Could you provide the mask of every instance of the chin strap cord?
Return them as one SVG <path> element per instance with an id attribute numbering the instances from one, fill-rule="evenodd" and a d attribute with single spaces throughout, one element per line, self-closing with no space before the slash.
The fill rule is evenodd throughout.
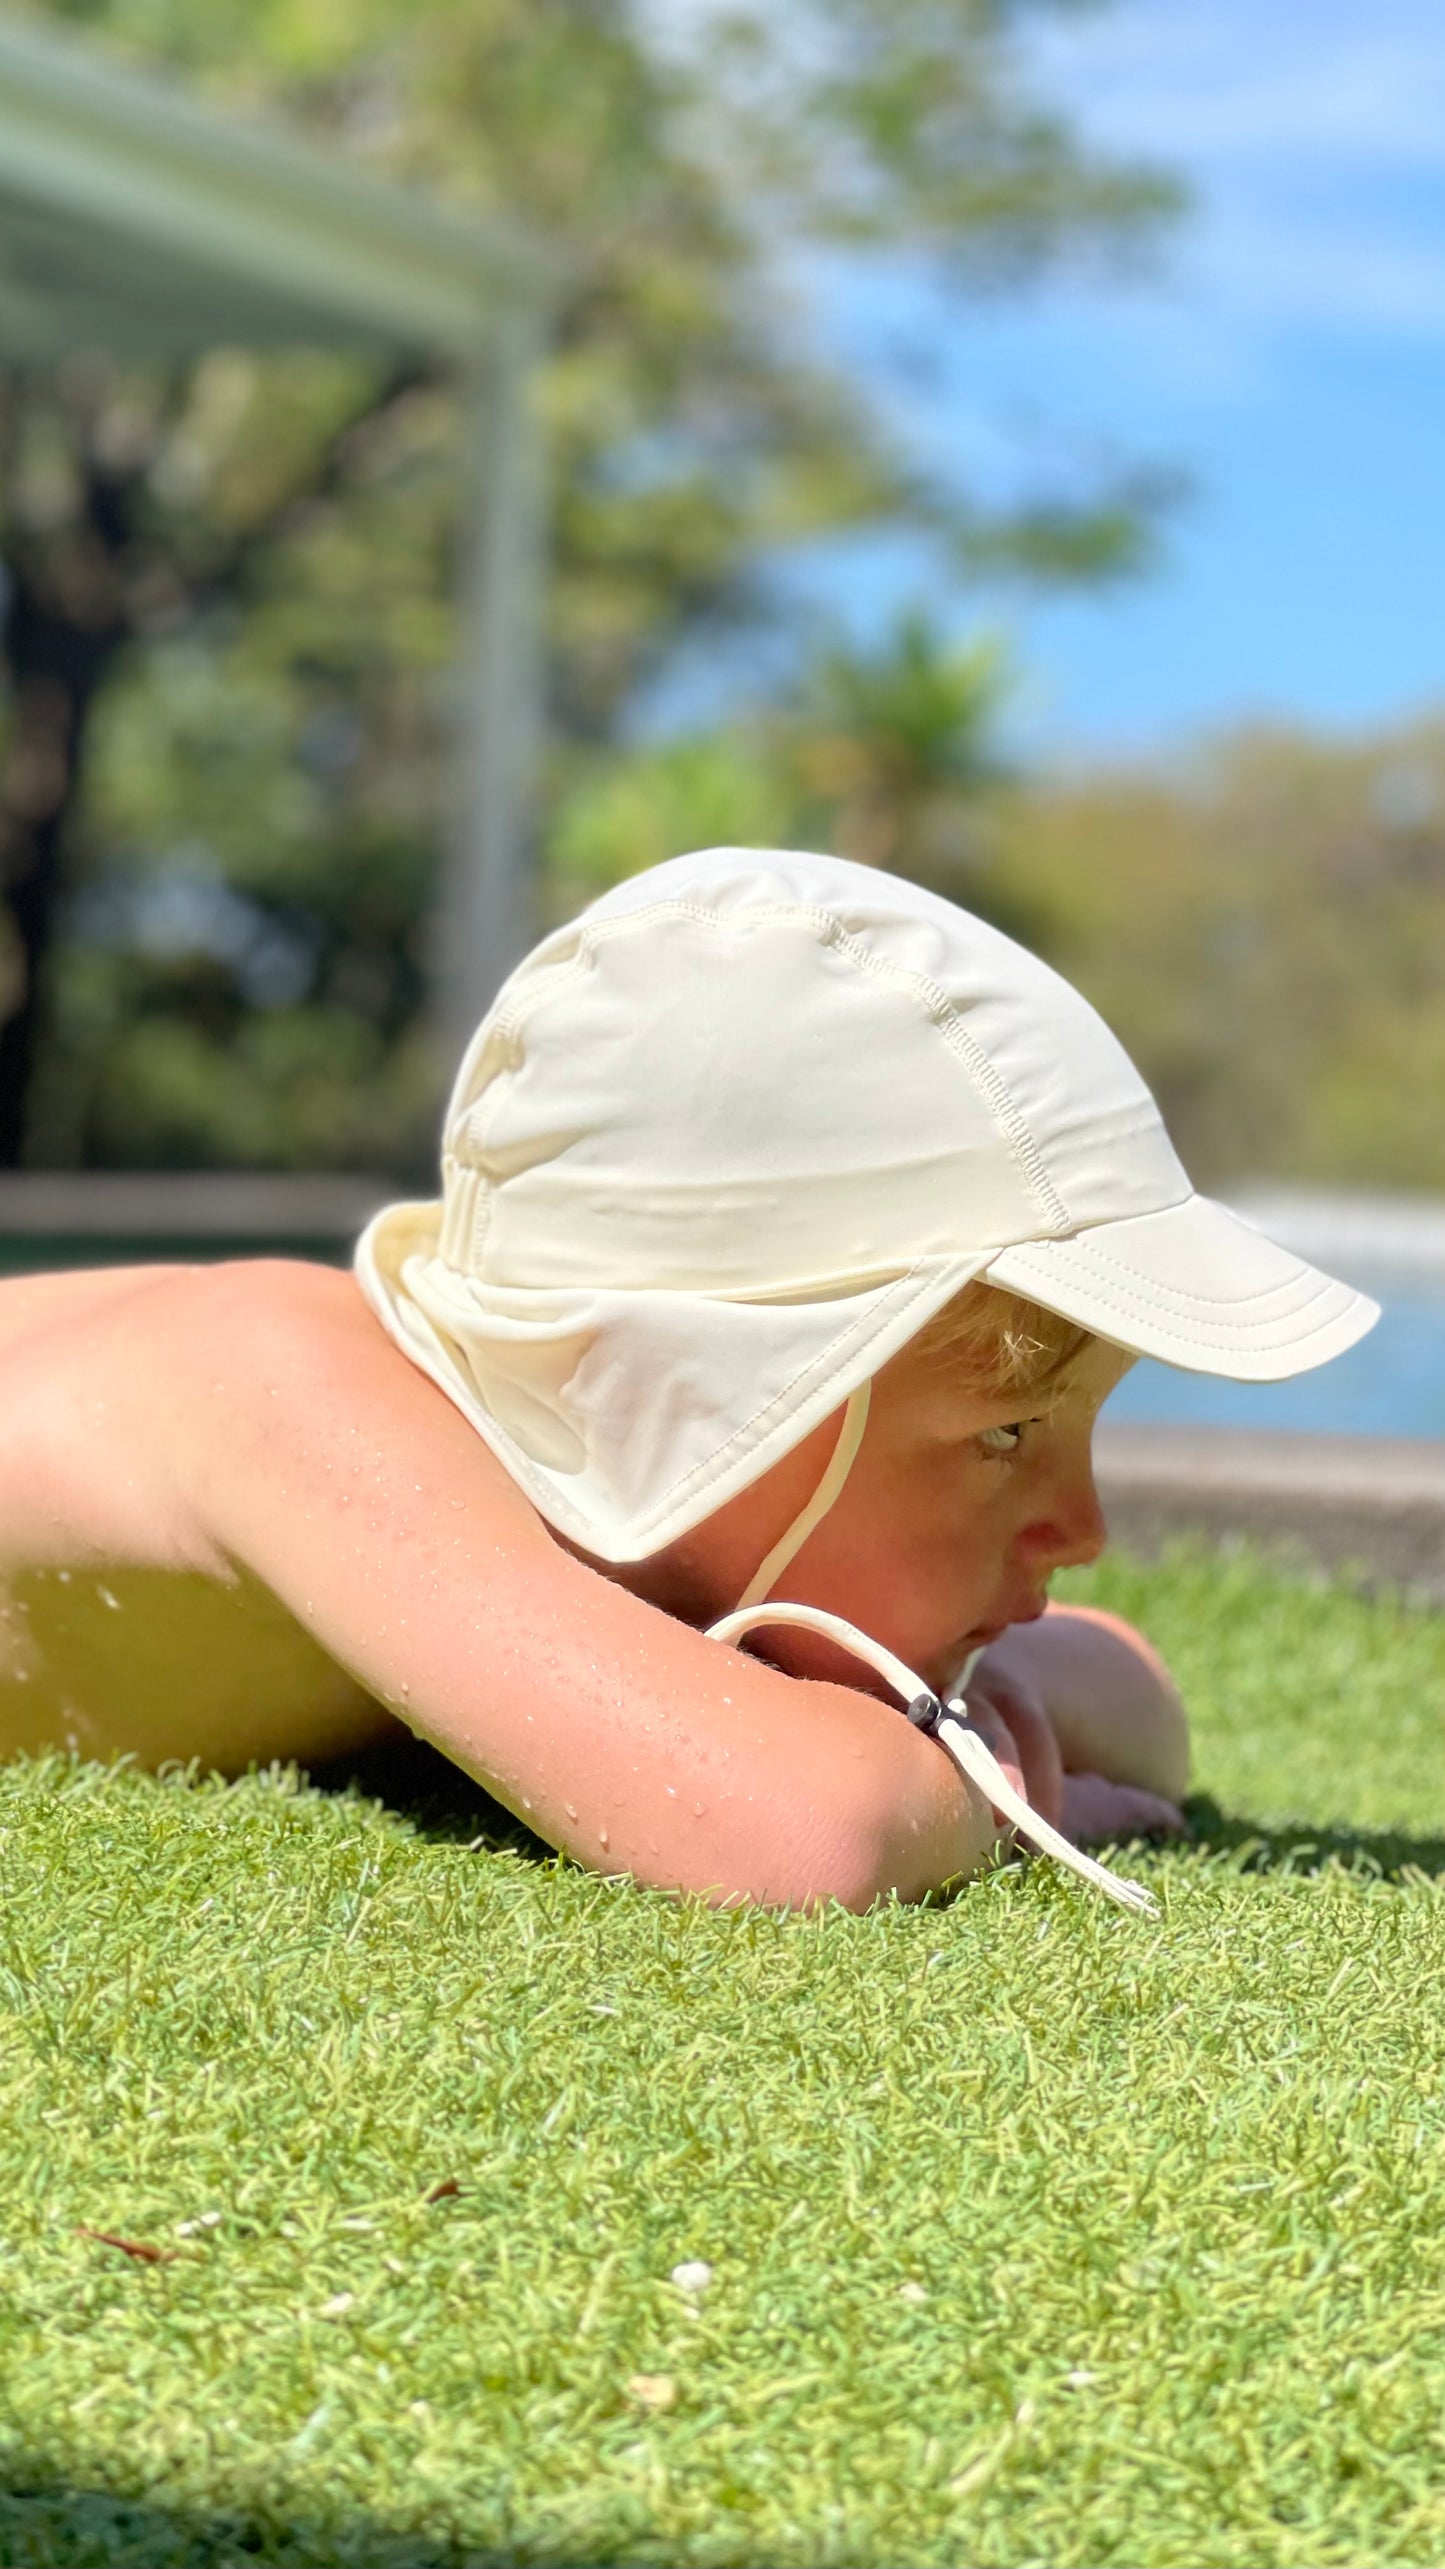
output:
<path id="1" fill-rule="evenodd" d="M 849 1397 L 830 1461 L 814 1493 L 763 1560 L 738 1601 L 738 1609 L 754 1606 L 767 1596 L 782 1572 L 831 1508 L 841 1492 L 863 1438 L 870 1408 L 871 1382 L 865 1380 Z"/>
<path id="2" fill-rule="evenodd" d="M 707 1637 L 735 1643 L 747 1632 L 769 1624 L 798 1626 L 827 1636 L 870 1665 L 901 1697 L 910 1722 L 938 1742 L 968 1781 L 1034 1845 L 1122 1907 L 1146 1915 L 1157 1914 L 1157 1902 L 1146 1888 L 1118 1875 L 1077 1848 L 1040 1816 L 1008 1781 L 977 1728 L 970 1722 L 961 1693 L 941 1701 L 898 1657 L 838 1615 L 802 1604 L 744 1604 L 709 1627 Z M 965 1685 L 972 1661 L 957 1682 Z"/>

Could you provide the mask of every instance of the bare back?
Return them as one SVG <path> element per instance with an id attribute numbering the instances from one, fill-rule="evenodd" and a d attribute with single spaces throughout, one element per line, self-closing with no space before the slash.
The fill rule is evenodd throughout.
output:
<path id="1" fill-rule="evenodd" d="M 11 1279 L 0 1290 L 0 1756 L 59 1745 L 105 1759 L 129 1753 L 147 1767 L 197 1758 L 205 1768 L 236 1774 L 253 1761 L 334 1756 L 395 1726 L 383 1708 L 348 1676 L 272 1591 L 240 1565 L 220 1559 L 186 1507 L 168 1462 L 166 1430 L 185 1395 L 185 1355 L 177 1335 L 195 1271 L 160 1265 Z"/>

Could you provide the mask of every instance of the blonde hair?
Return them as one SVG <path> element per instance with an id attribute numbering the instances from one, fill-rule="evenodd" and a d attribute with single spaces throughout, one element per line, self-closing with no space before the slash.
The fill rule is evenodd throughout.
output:
<path id="1" fill-rule="evenodd" d="M 1103 1354 L 1105 1341 L 1053 1311 L 981 1281 L 973 1281 L 928 1321 L 904 1352 L 959 1372 L 970 1390 L 989 1399 L 1017 1396 L 1030 1402 L 1059 1400 L 1095 1350 Z"/>

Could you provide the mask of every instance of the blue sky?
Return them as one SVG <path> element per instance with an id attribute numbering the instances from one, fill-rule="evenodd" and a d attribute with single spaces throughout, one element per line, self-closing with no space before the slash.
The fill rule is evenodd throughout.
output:
<path id="1" fill-rule="evenodd" d="M 1091 598 L 1028 605 L 934 593 L 936 606 L 963 627 L 994 611 L 1014 634 L 1023 673 L 1017 723 L 1032 745 L 1065 759 L 1164 750 L 1237 720 L 1269 714 L 1348 729 L 1402 718 L 1445 695 L 1445 7 L 1428 0 L 1120 0 L 1037 43 L 1043 73 L 1095 141 L 1161 159 L 1192 183 L 1196 203 L 1148 285 L 1054 285 L 1009 310 L 977 304 L 944 332 L 921 284 L 836 269 L 811 281 L 815 321 L 831 351 L 872 376 L 902 429 L 931 459 L 987 473 L 1018 454 L 1150 455 L 1184 468 L 1194 485 L 1147 580 Z M 806 588 L 864 632 L 917 587 L 919 563 L 878 551 L 815 564 Z M 933 349 L 929 368 L 908 361 L 921 340 Z"/>
<path id="2" fill-rule="evenodd" d="M 1435 0 L 1281 0 L 1121 0 L 1047 46 L 1053 75 L 1098 140 L 1153 154 L 1184 172 L 1196 204 L 1150 291 L 1050 291 L 1013 318 L 981 313 L 926 402 L 914 394 L 908 428 L 935 455 L 1008 419 L 1067 425 L 1104 453 L 1139 449 L 1178 460 L 1195 481 L 1153 577 L 1122 594 L 1017 613 L 1030 725 L 1050 747 L 1087 754 L 1164 744 L 1260 712 L 1349 727 L 1391 720 L 1445 694 L 1445 12 Z M 852 335 L 836 308 L 830 328 Z"/>

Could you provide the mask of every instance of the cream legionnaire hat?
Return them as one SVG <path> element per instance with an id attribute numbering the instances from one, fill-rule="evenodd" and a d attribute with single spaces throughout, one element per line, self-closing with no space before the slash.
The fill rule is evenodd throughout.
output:
<path id="1" fill-rule="evenodd" d="M 1142 1078 L 1092 1007 L 1047 965 L 982 921 L 904 879 L 818 853 L 720 848 L 685 856 L 628 880 L 542 942 L 508 978 L 462 1061 L 445 1122 L 441 1201 L 392 1205 L 371 1222 L 356 1250 L 362 1290 L 397 1343 L 452 1399 L 553 1526 L 598 1557 L 624 1563 L 660 1549 L 756 1479 L 845 1401 L 972 1278 L 1013 1290 L 1137 1354 L 1239 1379 L 1272 1381 L 1321 1364 L 1358 1340 L 1378 1315 L 1371 1300 L 1291 1255 L 1190 1185 Z"/>

